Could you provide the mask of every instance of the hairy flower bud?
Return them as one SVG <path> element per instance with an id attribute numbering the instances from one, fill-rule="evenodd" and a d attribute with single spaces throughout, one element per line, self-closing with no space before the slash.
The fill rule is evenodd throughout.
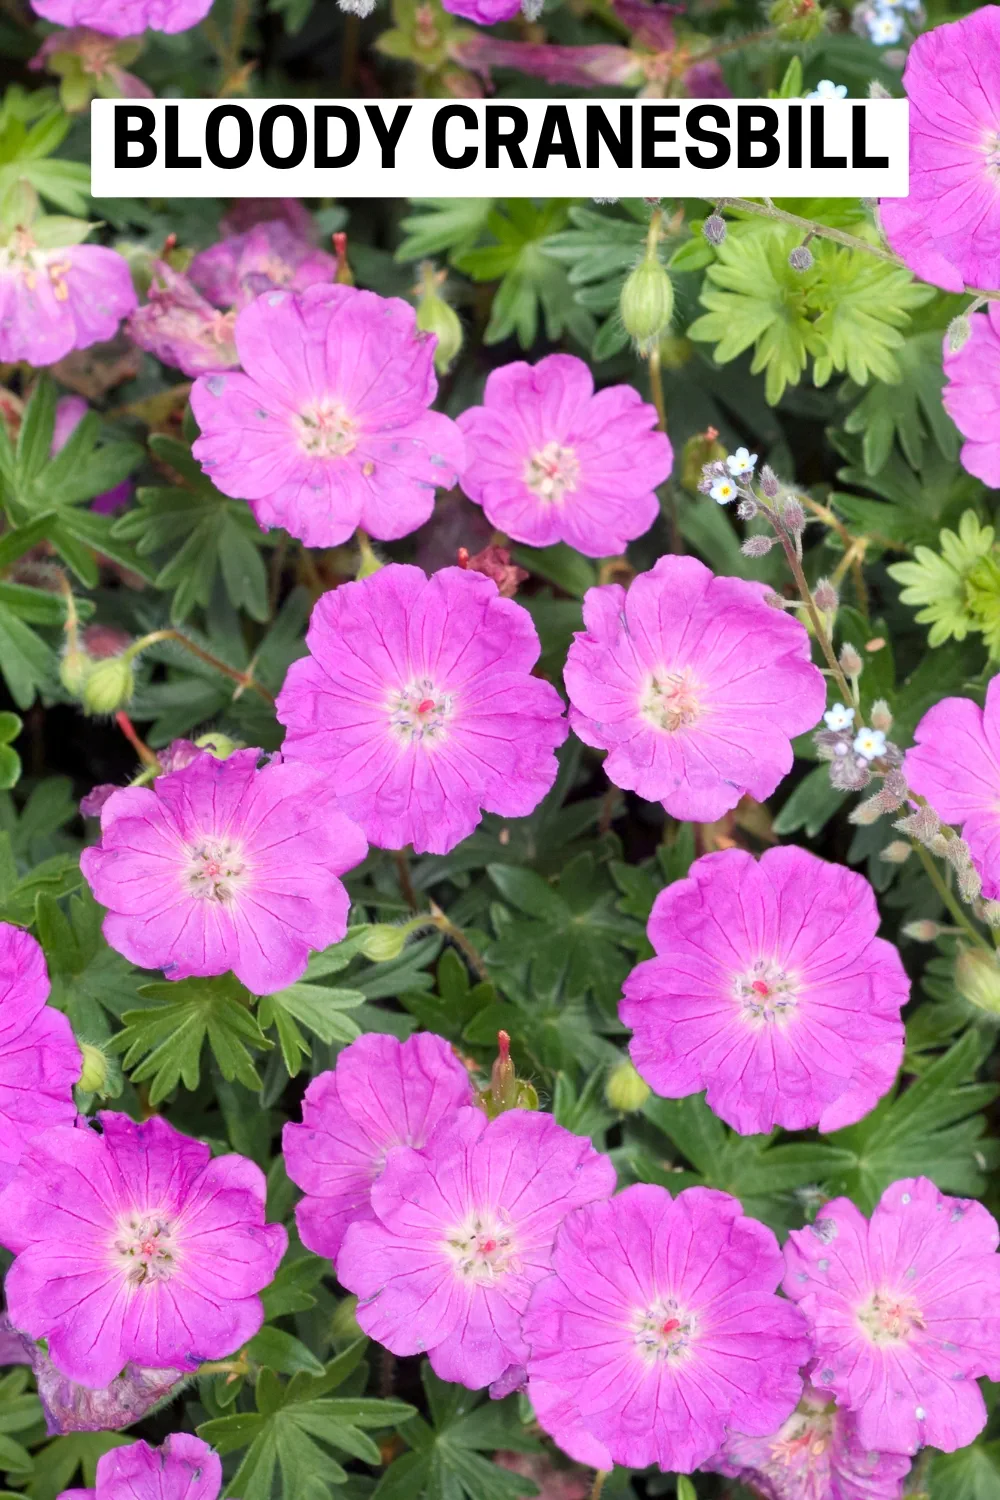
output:
<path id="1" fill-rule="evenodd" d="M 827 25 L 828 14 L 816 0 L 774 0 L 768 13 L 770 21 L 778 30 L 780 39 L 785 42 L 810 42 L 819 38 Z"/>
<path id="2" fill-rule="evenodd" d="M 839 606 L 839 595 L 837 590 L 830 580 L 825 578 L 818 581 L 814 591 L 814 598 L 818 609 L 825 613 L 832 614 L 836 612 Z"/>
<path id="3" fill-rule="evenodd" d="M 135 689 L 135 676 L 132 662 L 127 653 L 92 663 L 83 686 L 82 701 L 85 712 L 91 715 L 110 715 L 126 707 L 133 697 Z"/>
<path id="4" fill-rule="evenodd" d="M 648 353 L 669 329 L 673 313 L 674 293 L 671 278 L 654 251 L 647 254 L 625 279 L 620 296 L 620 313 L 624 327 L 641 352 Z"/>
<path id="5" fill-rule="evenodd" d="M 760 489 L 766 498 L 773 499 L 777 497 L 780 489 L 780 483 L 772 468 L 766 464 L 761 469 L 758 478 Z"/>
<path id="6" fill-rule="evenodd" d="M 743 542 L 741 550 L 744 555 L 751 558 L 761 558 L 767 555 L 776 542 L 776 538 L 762 534 L 749 537 Z"/>
<path id="7" fill-rule="evenodd" d="M 804 510 L 798 500 L 793 497 L 787 497 L 783 503 L 781 509 L 781 517 L 783 525 L 792 536 L 800 536 L 805 527 L 806 519 Z"/>
<path id="8" fill-rule="evenodd" d="M 73 698 L 78 699 L 82 697 L 84 686 L 92 664 L 88 656 L 79 646 L 70 644 L 63 654 L 60 662 L 59 675 L 62 685 Z"/>
<path id="9" fill-rule="evenodd" d="M 759 507 L 753 499 L 749 498 L 744 498 L 739 503 L 737 507 L 737 514 L 740 519 L 746 521 L 755 519 L 759 513 Z"/>
<path id="10" fill-rule="evenodd" d="M 868 97 L 873 100 L 878 99 L 888 99 L 894 96 L 877 80 L 870 80 L 868 88 Z"/>
<path id="11" fill-rule="evenodd" d="M 243 743 L 217 731 L 210 731 L 198 737 L 194 743 L 197 748 L 205 751 L 218 760 L 226 760 L 238 750 L 244 747 Z"/>
<path id="12" fill-rule="evenodd" d="M 804 272 L 812 268 L 814 261 L 813 255 L 807 245 L 803 244 L 792 249 L 788 256 L 788 263 L 791 268 L 799 272 Z"/>
<path id="13" fill-rule="evenodd" d="M 871 797 L 855 806 L 849 815 L 849 820 L 852 824 L 860 826 L 871 826 L 889 810 L 884 804 L 882 791 L 880 791 Z"/>
<path id="14" fill-rule="evenodd" d="M 611 1069 L 605 1084 L 605 1097 L 608 1104 L 615 1110 L 621 1113 L 631 1113 L 640 1110 L 652 1091 L 628 1059 L 624 1059 Z"/>
<path id="15" fill-rule="evenodd" d="M 849 750 L 844 754 L 833 758 L 830 763 L 830 783 L 836 789 L 846 791 L 857 791 L 867 786 L 871 780 L 871 772 L 867 762 Z"/>
<path id="16" fill-rule="evenodd" d="M 903 865 L 912 853 L 912 845 L 904 840 L 892 840 L 880 853 L 881 860 L 890 864 Z"/>
<path id="17" fill-rule="evenodd" d="M 948 352 L 957 353 L 964 347 L 972 333 L 972 324 L 970 319 L 964 312 L 952 319 L 946 330 L 946 341 Z"/>
<path id="18" fill-rule="evenodd" d="M 906 835 L 926 845 L 938 834 L 940 827 L 939 819 L 929 806 L 921 805 L 917 810 L 896 822 L 895 828 Z"/>
<path id="19" fill-rule="evenodd" d="M 963 902 L 968 904 L 976 900 L 981 893 L 982 887 L 981 877 L 971 864 L 957 872 L 957 881 L 958 893 Z"/>
<path id="20" fill-rule="evenodd" d="M 891 730 L 893 722 L 893 715 L 886 700 L 880 698 L 873 702 L 870 713 L 870 721 L 873 728 L 887 734 Z"/>
<path id="21" fill-rule="evenodd" d="M 1000 966 L 995 955 L 978 948 L 963 948 L 957 956 L 954 972 L 955 987 L 962 998 L 978 1009 L 996 1016 L 1000 1016 Z"/>
<path id="22" fill-rule="evenodd" d="M 396 959 L 403 952 L 408 934 L 405 927 L 380 923 L 371 926 L 360 945 L 360 952 L 373 962 L 386 962 Z"/>
<path id="23" fill-rule="evenodd" d="M 725 220 L 717 213 L 713 213 L 703 222 L 702 231 L 705 239 L 714 246 L 718 246 L 725 242 L 727 234 L 727 226 Z"/>
<path id="24" fill-rule="evenodd" d="M 843 672 L 850 678 L 857 678 L 863 671 L 863 662 L 858 652 L 850 643 L 845 643 L 840 651 L 839 664 Z"/>
<path id="25" fill-rule="evenodd" d="M 903 936 L 915 942 L 924 943 L 932 942 L 946 930 L 938 923 L 929 919 L 920 919 L 904 924 L 901 930 Z"/>
<path id="26" fill-rule="evenodd" d="M 103 1094 L 109 1079 L 109 1066 L 107 1057 L 100 1047 L 84 1042 L 78 1042 L 82 1058 L 82 1068 L 78 1083 L 78 1088 L 87 1093 Z"/>

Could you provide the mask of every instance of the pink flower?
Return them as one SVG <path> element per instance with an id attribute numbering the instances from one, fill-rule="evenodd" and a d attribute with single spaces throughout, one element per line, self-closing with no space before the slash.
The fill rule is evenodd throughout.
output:
<path id="1" fill-rule="evenodd" d="M 643 81 L 642 58 L 628 48 L 614 44 L 574 46 L 506 40 L 484 32 L 467 35 L 449 46 L 449 54 L 453 60 L 489 79 L 491 68 L 510 68 L 551 83 L 580 88 L 590 88 L 602 84 L 620 87 L 637 86 Z M 548 356 L 552 358 L 568 360 L 569 356 Z M 498 372 L 494 372 L 488 379 L 495 380 Z"/>
<path id="2" fill-rule="evenodd" d="M 625 983 L 619 1018 L 635 1032 L 629 1048 L 634 1064 L 651 1088 L 662 1097 L 678 1098 L 707 1089 L 707 1103 L 718 1116 L 742 1134 L 767 1134 L 778 1124 L 789 1130 L 827 1128 L 826 1111 L 840 1104 L 837 1128 L 863 1116 L 892 1084 L 902 1059 L 905 1033 L 899 1012 L 909 997 L 909 983 L 896 948 L 876 935 L 880 918 L 872 886 L 861 875 L 791 846 L 766 850 L 759 862 L 742 849 L 713 853 L 695 861 L 687 876 L 658 893 L 647 930 L 657 956 L 636 966 Z M 883 1086 L 874 1098 L 858 1067 L 880 1048 L 888 1049 L 892 1065 L 876 1074 Z M 843 1109 L 846 1095 L 854 1109 Z"/>
<path id="3" fill-rule="evenodd" d="M 926 712 L 914 730 L 915 746 L 906 752 L 902 771 L 911 789 L 929 802 L 934 812 L 946 823 L 959 825 L 970 850 L 972 862 L 983 883 L 983 895 L 988 899 L 1000 899 L 1000 676 L 993 677 L 989 683 L 983 710 L 969 698 L 945 697 Z"/>
<path id="4" fill-rule="evenodd" d="M 137 301 L 127 261 L 113 250 L 94 245 L 78 244 L 56 249 L 37 249 L 28 231 L 16 230 L 6 245 L 0 245 L 0 363 L 26 362 L 37 367 L 53 364 L 71 352 L 114 337 L 122 318 L 130 314 Z"/>
<path id="5" fill-rule="evenodd" d="M 82 397 L 72 395 L 61 398 L 57 404 L 51 452 L 53 456 L 63 448 L 89 409 L 88 404 Z M 112 514 L 126 505 L 131 497 L 133 487 L 131 481 L 124 480 L 110 490 L 95 497 L 91 502 L 90 509 L 100 514 Z"/>
<path id="6" fill-rule="evenodd" d="M 665 434 L 656 430 L 657 413 L 631 386 L 618 385 L 595 394 L 589 366 L 573 356 L 554 354 L 532 366 L 520 361 L 496 369 L 487 379 L 483 405 L 466 409 L 457 420 L 466 440 L 466 462 L 459 478 L 463 489 L 483 510 L 493 525 L 516 540 L 541 548 L 563 540 L 590 557 L 602 557 L 624 552 L 627 543 L 647 531 L 660 512 L 655 490 L 671 473 L 672 448 Z"/>
<path id="7" fill-rule="evenodd" d="M 771 1230 L 742 1214 L 740 1203 L 725 1193 L 702 1188 L 684 1190 L 676 1199 L 659 1186 L 638 1185 L 569 1215 L 560 1230 L 553 1255 L 553 1274 L 535 1289 L 523 1325 L 530 1351 L 528 1392 L 539 1418 L 559 1443 L 568 1434 L 571 1456 L 585 1462 L 641 1468 L 655 1463 L 665 1470 L 689 1473 L 719 1450 L 728 1428 L 764 1437 L 788 1417 L 803 1390 L 799 1369 L 811 1355 L 805 1321 L 796 1308 L 774 1295 L 782 1270 L 781 1253 Z M 598 1445 L 587 1455 L 581 1446 L 583 1433 Z"/>
<path id="8" fill-rule="evenodd" d="M 877 1452 L 912 1454 L 926 1444 L 949 1452 L 971 1443 L 986 1422 L 986 1409 L 976 1381 L 981 1376 L 1000 1377 L 1000 1261 L 996 1254 L 999 1236 L 997 1222 L 979 1202 L 943 1196 L 928 1178 L 898 1180 L 885 1190 L 869 1221 L 846 1197 L 825 1204 L 814 1225 L 792 1233 L 785 1248 L 785 1291 L 807 1315 L 816 1342 L 815 1380 L 857 1418 L 857 1438 L 863 1447 Z"/>
<path id="9" fill-rule="evenodd" d="M 311 215 L 299 198 L 241 198 L 233 201 L 219 224 L 220 232 L 227 237 L 243 234 L 259 224 L 269 224 L 281 219 L 293 231 L 299 239 L 308 241 L 314 238 L 315 228 Z"/>
<path id="10" fill-rule="evenodd" d="M 333 256 L 315 248 L 292 230 L 285 221 L 279 219 L 253 226 L 248 232 L 227 238 L 196 255 L 188 268 L 189 280 L 205 298 L 219 308 L 242 307 L 264 292 L 285 288 L 297 293 L 316 283 L 332 283 L 337 264 Z"/>
<path id="11" fill-rule="evenodd" d="M 424 1032 L 401 1043 L 391 1035 L 363 1034 L 340 1053 L 334 1070 L 322 1073 L 311 1082 L 304 1097 L 302 1124 L 285 1124 L 282 1143 L 288 1175 L 307 1195 L 296 1207 L 296 1219 L 302 1241 L 310 1250 L 335 1261 L 347 1226 L 358 1219 L 372 1219 L 371 1188 L 383 1168 L 388 1153 L 397 1146 L 422 1147 L 437 1124 L 474 1100 L 468 1072 L 445 1040 Z"/>
<path id="12" fill-rule="evenodd" d="M 104 34 L 118 37 L 139 35 L 148 29 L 170 34 L 190 29 L 204 19 L 211 7 L 212 0 L 31 0 L 34 11 L 44 19 L 66 26 L 85 26 Z"/>
<path id="13" fill-rule="evenodd" d="M 215 1500 L 222 1485 L 221 1460 L 208 1444 L 192 1434 L 176 1432 L 167 1436 L 161 1448 L 155 1449 L 142 1440 L 103 1454 L 96 1463 L 96 1489 L 75 1489 L 64 1491 L 58 1500 Z"/>
<path id="14" fill-rule="evenodd" d="M 354 1222 L 346 1232 L 337 1263 L 338 1281 L 361 1298 L 355 1315 L 364 1331 L 400 1356 L 427 1351 L 433 1369 L 443 1379 L 478 1388 L 498 1379 L 512 1366 L 524 1365 L 527 1350 L 519 1324 L 533 1286 L 548 1274 L 556 1229 L 571 1209 L 612 1193 L 616 1177 L 610 1159 L 596 1152 L 587 1139 L 569 1133 L 546 1114 L 513 1109 L 490 1122 L 478 1108 L 463 1108 L 440 1124 L 421 1151 L 403 1147 L 393 1152 L 370 1193 L 375 1220 Z"/>
<path id="15" fill-rule="evenodd" d="M 764 585 L 714 575 L 697 559 L 663 556 L 652 570 L 635 578 L 628 591 L 616 584 L 588 590 L 584 603 L 585 632 L 575 634 L 563 675 L 571 702 L 570 725 L 586 744 L 610 750 L 604 767 L 611 782 L 650 800 L 661 800 L 672 817 L 706 822 L 718 819 L 746 794 L 762 802 L 793 766 L 791 739 L 816 725 L 826 701 L 823 675 L 811 664 L 809 637 L 800 622 L 764 603 Z"/>
<path id="16" fill-rule="evenodd" d="M 986 4 L 960 20 L 938 26 L 918 37 L 910 49 L 903 80 L 910 103 L 910 185 L 908 198 L 880 200 L 882 223 L 890 245 L 919 277 L 957 293 L 967 286 L 984 290 L 1000 289 L 1000 195 L 997 191 L 1000 146 L 1000 7 Z"/>
<path id="17" fill-rule="evenodd" d="M 217 310 L 201 296 L 187 277 L 173 270 L 166 261 L 154 262 L 154 274 L 148 292 L 148 301 L 131 315 L 126 328 L 128 335 L 137 346 L 190 376 L 235 369 L 239 362 L 233 337 L 234 315 Z"/>
<path id="18" fill-rule="evenodd" d="M 961 349 L 955 352 L 949 350 L 945 340 L 944 369 L 948 381 L 942 394 L 943 404 L 966 440 L 961 451 L 961 461 L 966 470 L 994 488 L 1000 488 L 1000 303 L 994 301 L 988 304 L 988 312 L 970 317 L 971 334 Z"/>
<path id="19" fill-rule="evenodd" d="M 255 1163 L 235 1154 L 212 1159 L 209 1146 L 183 1136 L 158 1115 L 139 1125 L 122 1114 L 101 1113 L 101 1135 L 89 1126 L 53 1128 L 29 1143 L 15 1176 L 0 1195 L 0 1242 L 16 1254 L 4 1286 L 12 1324 L 34 1339 L 46 1339 L 53 1365 L 72 1380 L 94 1387 L 107 1386 L 129 1360 L 154 1369 L 195 1370 L 201 1362 L 231 1355 L 260 1329 L 264 1312 L 257 1293 L 270 1283 L 288 1243 L 283 1226 L 264 1224 L 265 1178 Z"/>
<path id="20" fill-rule="evenodd" d="M 221 492 L 247 501 L 262 528 L 283 527 L 309 546 L 324 547 L 346 542 L 358 525 L 382 541 L 406 536 L 428 519 L 433 508 L 435 487 L 449 488 L 455 481 L 465 453 L 461 435 L 451 419 L 427 409 L 438 391 L 433 369 L 434 339 L 417 333 L 414 309 L 406 303 L 340 284 L 309 287 L 304 293 L 270 292 L 250 304 L 236 318 L 235 338 L 243 373 L 196 380 L 190 401 L 202 433 L 192 450 Z"/>
<path id="21" fill-rule="evenodd" d="M 750 1437 L 737 1432 L 728 1432 L 722 1449 L 704 1468 L 738 1480 L 768 1500 L 899 1500 L 902 1482 L 911 1467 L 905 1456 L 873 1453 L 859 1444 L 854 1416 L 838 1408 L 827 1394 L 807 1384 L 798 1408 L 774 1433 L 764 1437 Z"/>
<path id="22" fill-rule="evenodd" d="M 529 613 L 514 601 L 501 598 L 492 579 L 454 566 L 427 577 L 415 566 L 391 564 L 363 581 L 347 583 L 320 597 L 306 637 L 310 655 L 291 665 L 277 703 L 278 719 L 287 727 L 284 754 L 319 766 L 336 789 L 339 803 L 379 848 L 400 848 L 411 842 L 416 852 L 446 853 L 474 830 L 483 810 L 511 818 L 529 814 L 554 782 L 557 766 L 553 751 L 567 737 L 561 699 L 552 685 L 530 674 L 541 649 Z"/>
<path id="23" fill-rule="evenodd" d="M 21 929 L 0 921 L 0 1187 L 10 1180 L 28 1139 L 54 1125 L 69 1124 L 77 1117 L 72 1090 L 81 1075 L 82 1058 L 67 1017 L 46 1004 L 50 989 L 43 952 L 34 938 Z"/>
<path id="24" fill-rule="evenodd" d="M 482 25 L 490 25 L 511 20 L 521 12 L 521 0 L 442 0 L 444 10 Z"/>
<path id="25" fill-rule="evenodd" d="M 366 843 L 359 829 L 334 807 L 334 788 L 313 768 L 275 759 L 259 770 L 260 750 L 246 748 L 221 761 L 205 753 L 181 769 L 157 778 L 151 787 L 129 787 L 116 792 L 101 807 L 102 843 L 83 851 L 80 866 L 96 897 L 108 910 L 102 931 L 112 947 L 139 966 L 162 969 L 168 980 L 222 974 L 229 970 L 255 994 L 270 994 L 298 980 L 305 970 L 310 949 L 321 950 L 344 937 L 349 901 L 339 876 L 365 858 Z"/>

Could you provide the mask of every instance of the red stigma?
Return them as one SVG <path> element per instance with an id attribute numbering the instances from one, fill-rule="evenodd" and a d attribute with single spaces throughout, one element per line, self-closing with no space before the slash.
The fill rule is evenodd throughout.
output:
<path id="1" fill-rule="evenodd" d="M 435 707 L 435 701 L 429 697 L 421 701 L 417 706 L 416 712 L 421 715 L 428 713 Z"/>
<path id="2" fill-rule="evenodd" d="M 756 980 L 751 983 L 751 989 L 758 995 L 762 997 L 767 997 L 770 992 L 769 986 L 763 980 Z"/>
<path id="3" fill-rule="evenodd" d="M 661 1334 L 668 1335 L 677 1330 L 680 1326 L 680 1320 L 675 1318 L 667 1321 L 661 1326 Z"/>

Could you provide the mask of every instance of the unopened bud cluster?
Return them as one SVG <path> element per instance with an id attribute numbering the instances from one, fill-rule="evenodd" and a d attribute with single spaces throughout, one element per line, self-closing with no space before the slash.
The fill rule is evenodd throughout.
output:
<path id="1" fill-rule="evenodd" d="M 945 860 L 954 872 L 956 886 L 961 900 L 968 904 L 978 902 L 982 887 L 980 876 L 973 866 L 970 850 L 966 841 L 944 826 L 929 805 L 920 805 L 914 811 L 896 822 L 894 827 L 913 841 L 924 846 L 934 855 Z"/>
<path id="2" fill-rule="evenodd" d="M 830 762 L 830 778 L 833 788 L 844 791 L 856 791 L 868 786 L 874 773 L 884 776 L 883 786 L 875 795 L 852 812 L 851 821 L 864 825 L 873 823 L 880 817 L 901 807 L 908 796 L 906 783 L 899 768 L 902 761 L 902 751 L 887 737 L 892 725 L 892 715 L 883 699 L 873 705 L 870 725 L 856 724 L 857 710 L 840 702 L 824 713 L 824 728 L 815 734 L 814 741 L 819 759 Z M 864 665 L 853 647 L 845 646 L 840 653 L 840 667 L 855 683 Z"/>

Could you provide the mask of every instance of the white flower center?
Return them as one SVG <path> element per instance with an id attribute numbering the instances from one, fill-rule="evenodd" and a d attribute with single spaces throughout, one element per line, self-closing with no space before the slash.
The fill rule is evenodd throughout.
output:
<path id="1" fill-rule="evenodd" d="M 921 1311 L 914 1299 L 904 1294 L 884 1290 L 873 1293 L 857 1311 L 857 1319 L 870 1341 L 877 1346 L 897 1345 L 906 1343 L 913 1333 L 923 1329 L 924 1321 Z"/>
<path id="2" fill-rule="evenodd" d="M 669 732 L 673 732 L 694 726 L 704 714 L 701 698 L 701 687 L 688 668 L 676 671 L 659 669 L 648 677 L 640 696 L 639 709 L 641 716 L 656 728 Z"/>
<path id="3" fill-rule="evenodd" d="M 158 1211 L 120 1220 L 112 1247 L 128 1282 L 137 1286 L 149 1281 L 167 1280 L 176 1268 L 177 1249 L 171 1224 L 166 1216 Z"/>
<path id="4" fill-rule="evenodd" d="M 506 1272 L 520 1273 L 521 1264 L 517 1256 L 512 1227 L 509 1217 L 503 1209 L 474 1211 L 465 1222 L 451 1230 L 446 1242 L 446 1248 L 454 1263 L 456 1272 L 464 1279 L 483 1285 L 490 1285 Z"/>
<path id="5" fill-rule="evenodd" d="M 758 1026 L 787 1020 L 797 1004 L 797 997 L 794 991 L 794 979 L 774 960 L 758 959 L 745 974 L 736 976 L 734 983 L 735 995 L 740 1005 L 742 1019 Z"/>
<path id="6" fill-rule="evenodd" d="M 403 743 L 419 743 L 429 749 L 442 742 L 446 736 L 448 723 L 454 712 L 454 695 L 441 692 L 429 678 L 414 679 L 405 687 L 391 694 L 387 704 L 392 732 Z"/>
<path id="7" fill-rule="evenodd" d="M 72 269 L 72 262 L 65 252 L 57 250 L 45 251 L 37 249 L 33 240 L 26 230 L 17 229 L 6 247 L 0 247 L 0 274 L 12 274 L 20 278 L 28 291 L 35 291 L 39 278 L 48 278 L 54 296 L 57 301 L 66 301 L 69 296 L 69 288 L 65 278 Z"/>
<path id="8" fill-rule="evenodd" d="M 525 465 L 523 479 L 528 489 L 542 500 L 557 503 L 562 502 L 566 494 L 576 490 L 580 472 L 580 465 L 575 450 L 565 447 L 553 441 L 529 457 Z"/>
<path id="9" fill-rule="evenodd" d="M 196 898 L 225 902 L 233 900 L 243 882 L 248 867 L 239 846 L 228 839 L 207 836 L 196 841 L 190 848 L 188 865 L 185 878 L 188 894 Z"/>
<path id="10" fill-rule="evenodd" d="M 660 1361 L 677 1361 L 686 1357 L 690 1350 L 695 1329 L 695 1318 L 683 1311 L 674 1297 L 658 1299 L 650 1308 L 637 1312 L 634 1323 L 634 1343 L 645 1361 L 651 1364 Z"/>
<path id="11" fill-rule="evenodd" d="M 1000 181 L 1000 130 L 992 130 L 987 132 L 984 142 L 985 155 L 990 174 L 995 180 Z"/>
<path id="12" fill-rule="evenodd" d="M 312 457 L 323 458 L 342 457 L 351 453 L 357 444 L 359 433 L 359 423 L 349 415 L 343 404 L 332 398 L 327 398 L 312 405 L 298 415 L 295 420 L 300 448 Z"/>

